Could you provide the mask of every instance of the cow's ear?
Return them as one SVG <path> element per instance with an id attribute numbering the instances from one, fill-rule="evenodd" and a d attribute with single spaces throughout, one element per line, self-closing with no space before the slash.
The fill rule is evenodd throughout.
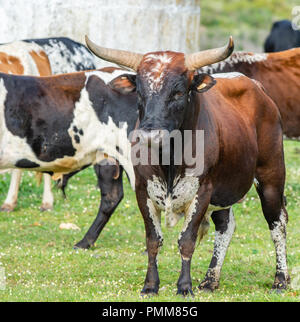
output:
<path id="1" fill-rule="evenodd" d="M 136 87 L 136 75 L 132 74 L 124 74 L 112 80 L 109 84 L 110 87 L 114 89 L 123 94 L 127 94 L 132 92 L 135 91 Z"/>
<path id="2" fill-rule="evenodd" d="M 202 74 L 198 74 L 194 75 L 191 85 L 190 89 L 193 90 L 194 90 L 200 93 L 204 92 L 208 90 L 216 84 L 216 80 L 210 75 L 209 74 L 201 73 Z"/>

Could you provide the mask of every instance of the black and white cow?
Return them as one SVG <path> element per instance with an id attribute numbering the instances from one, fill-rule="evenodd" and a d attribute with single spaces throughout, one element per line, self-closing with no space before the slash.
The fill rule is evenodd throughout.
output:
<path id="1" fill-rule="evenodd" d="M 121 176 L 118 166 L 109 166 L 115 159 L 124 167 L 132 185 L 134 186 L 134 174 L 130 158 L 130 143 L 127 137 L 128 133 L 134 128 L 137 118 L 136 93 L 128 93 L 124 95 L 123 89 L 128 87 L 128 79 L 121 77 L 125 70 L 109 67 L 101 70 L 86 72 L 81 72 L 41 78 L 11 75 L 0 73 L 0 169 L 11 168 L 18 168 L 49 173 L 68 173 L 79 170 L 91 164 L 101 163 L 103 168 L 107 170 L 106 165 L 110 168 L 109 178 L 114 178 L 119 185 Z M 110 216 L 106 213 L 101 212 L 101 206 L 97 216 Z"/>
<path id="2" fill-rule="evenodd" d="M 16 74 L 48 76 L 51 74 L 59 74 L 96 69 L 99 64 L 99 59 L 95 58 L 84 45 L 69 38 L 63 37 L 54 37 L 50 38 L 31 39 L 0 45 L 0 72 L 11 73 Z M 16 169 L 11 172 L 11 179 L 8 194 L 3 204 L 0 209 L 2 211 L 13 211 L 17 204 L 18 193 L 21 181 L 22 172 Z M 46 173 L 44 176 L 44 189 L 43 200 L 41 208 L 42 211 L 52 209 L 54 199 L 51 190 L 51 179 Z M 1 53 L 8 53 L 16 58 L 12 61 L 8 61 L 5 57 L 1 57 Z M 21 69 L 19 66 L 19 60 L 22 64 Z M 6 66 L 10 68 L 9 70 Z"/>

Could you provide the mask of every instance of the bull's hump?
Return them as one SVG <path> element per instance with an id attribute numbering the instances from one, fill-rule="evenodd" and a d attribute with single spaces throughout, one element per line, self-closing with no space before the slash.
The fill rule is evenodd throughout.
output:
<path id="1" fill-rule="evenodd" d="M 235 70 L 237 65 L 241 63 L 250 65 L 254 64 L 258 62 L 264 61 L 268 59 L 268 54 L 264 53 L 238 52 L 234 52 L 231 56 L 224 60 L 214 64 L 202 67 L 200 70 L 203 72 L 211 74 L 214 73 L 221 73 L 224 71 L 233 71 Z"/>

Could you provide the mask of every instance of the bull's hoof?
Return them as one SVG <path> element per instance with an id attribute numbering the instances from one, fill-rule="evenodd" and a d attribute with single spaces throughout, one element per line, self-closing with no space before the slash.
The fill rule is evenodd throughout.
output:
<path id="1" fill-rule="evenodd" d="M 219 283 L 213 279 L 209 278 L 205 278 L 198 286 L 199 290 L 206 292 L 212 292 L 219 288 Z"/>
<path id="2" fill-rule="evenodd" d="M 45 211 L 49 211 L 53 209 L 53 206 L 52 205 L 47 203 L 43 203 L 40 208 L 40 211 L 44 212 Z"/>
<path id="3" fill-rule="evenodd" d="M 277 283 L 275 282 L 272 286 L 271 292 L 277 293 L 278 294 L 282 293 L 287 290 L 288 284 L 285 282 L 281 282 Z"/>
<path id="4" fill-rule="evenodd" d="M 274 283 L 272 287 L 272 292 L 281 293 L 285 291 L 288 287 L 288 285 L 290 282 L 290 278 L 288 275 L 287 278 L 283 272 L 277 272 L 276 274 Z"/>
<path id="5" fill-rule="evenodd" d="M 192 290 L 192 284 L 190 283 L 183 283 L 181 284 L 182 283 L 178 284 L 177 293 L 177 295 L 181 295 L 185 297 L 191 295 L 193 298 L 194 296 L 194 294 Z"/>
<path id="6" fill-rule="evenodd" d="M 157 286 L 152 287 L 150 286 L 144 286 L 143 290 L 141 292 L 141 296 L 143 297 L 154 296 L 158 294 L 158 291 L 159 287 Z"/>
<path id="7" fill-rule="evenodd" d="M 73 246 L 74 249 L 88 249 L 93 245 L 89 244 L 89 243 L 86 239 L 82 239 L 82 240 L 78 242 L 78 243 Z"/>
<path id="8" fill-rule="evenodd" d="M 7 204 L 3 204 L 0 209 L 1 212 L 12 212 L 14 210 L 15 206 L 13 205 Z"/>
<path id="9" fill-rule="evenodd" d="M 180 295 L 184 297 L 190 296 L 194 297 L 194 294 L 191 287 L 187 287 L 189 288 L 178 288 L 177 293 L 177 295 Z"/>

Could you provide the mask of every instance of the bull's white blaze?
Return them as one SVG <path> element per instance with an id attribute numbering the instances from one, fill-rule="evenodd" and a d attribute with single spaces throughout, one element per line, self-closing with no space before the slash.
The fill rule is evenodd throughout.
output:
<path id="1" fill-rule="evenodd" d="M 145 55 L 144 60 L 144 62 L 152 62 L 153 66 L 150 71 L 145 72 L 143 76 L 147 79 L 148 84 L 149 88 L 149 94 L 152 94 L 160 91 L 162 87 L 164 78 L 167 72 L 168 66 L 172 61 L 172 57 L 167 54 L 168 53 L 165 53 L 161 54 L 149 54 Z"/>
<path id="2" fill-rule="evenodd" d="M 40 165 L 40 167 L 33 170 L 61 172 L 62 166 L 67 168 L 64 172 L 70 172 L 80 168 L 87 164 L 91 164 L 101 161 L 97 157 L 97 152 L 105 153 L 119 161 L 123 166 L 129 177 L 132 187 L 134 187 L 135 179 L 130 153 L 131 144 L 127 137 L 127 124 L 118 127 L 109 116 L 108 123 L 100 122 L 93 108 L 87 92 L 85 88 L 82 89 L 79 101 L 75 105 L 73 120 L 68 130 L 70 136 L 74 147 L 76 151 L 75 155 L 71 157 L 67 156 L 50 162 L 46 162 L 38 160 L 31 148 L 24 139 L 14 135 L 8 130 L 5 123 L 4 104 L 7 95 L 7 91 L 5 87 L 2 79 L 0 79 L 0 168 L 14 168 L 18 160 L 23 159 L 27 159 Z M 83 135 L 80 136 L 80 143 L 76 142 L 75 137 L 74 126 L 83 131 Z M 122 155 L 116 150 L 117 146 L 122 150 Z"/>
<path id="3" fill-rule="evenodd" d="M 287 278 L 288 272 L 286 254 L 286 217 L 283 210 L 282 210 L 278 221 L 274 222 L 274 227 L 271 231 L 271 237 L 274 243 L 276 251 L 277 267 L 277 272 L 281 272 L 285 274 L 283 275 Z"/>
<path id="4" fill-rule="evenodd" d="M 18 41 L 8 44 L 0 45 L 0 52 L 2 52 L 8 55 L 13 56 L 19 59 L 24 69 L 23 75 L 39 75 L 39 73 L 38 69 L 34 60 L 31 56 L 30 53 L 31 51 L 35 51 L 35 53 L 39 55 L 43 52 L 44 52 L 42 48 L 36 44 L 32 43 L 28 43 L 22 41 Z M 40 56 L 44 59 L 46 57 L 42 56 Z"/>
<path id="5" fill-rule="evenodd" d="M 251 64 L 267 60 L 268 56 L 268 54 L 264 53 L 253 53 L 255 54 L 240 52 L 235 52 L 234 54 L 227 58 L 227 59 L 214 64 L 202 67 L 200 71 L 211 74 L 215 72 L 216 71 L 222 71 L 226 66 L 233 67 L 237 64 L 240 63 L 246 63 Z"/>

